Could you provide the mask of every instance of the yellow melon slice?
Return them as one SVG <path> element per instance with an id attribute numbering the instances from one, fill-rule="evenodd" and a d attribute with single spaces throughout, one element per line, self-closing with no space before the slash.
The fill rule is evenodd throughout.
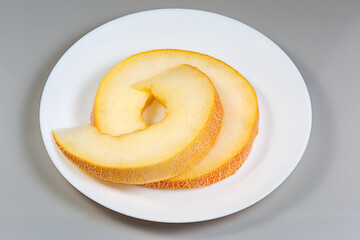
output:
<path id="1" fill-rule="evenodd" d="M 195 67 L 207 75 L 213 81 L 223 107 L 223 120 L 220 132 L 214 145 L 207 155 L 196 165 L 188 171 L 173 178 L 157 182 L 146 184 L 146 186 L 162 188 L 192 188 L 205 186 L 219 181 L 233 174 L 247 158 L 258 131 L 258 105 L 255 91 L 247 80 L 229 65 L 215 58 L 199 53 L 181 50 L 165 49 L 145 52 L 134 55 L 121 62 L 110 71 L 100 86 L 95 101 L 92 122 L 101 132 L 117 135 L 148 127 L 140 115 L 133 114 L 121 105 L 113 106 L 106 102 L 123 102 L 132 95 L 126 83 L 131 75 L 131 81 L 136 82 L 146 77 L 155 75 L 159 72 L 172 68 L 181 64 L 188 64 Z M 115 78 L 118 83 L 115 88 L 111 89 L 107 86 L 107 82 L 112 82 Z M 198 97 L 194 95 L 190 98 L 196 103 Z"/>
<path id="2" fill-rule="evenodd" d="M 95 127 L 88 125 L 83 125 L 75 128 L 54 130 L 53 135 L 56 143 L 61 151 L 74 163 L 91 174 L 108 181 L 131 184 L 142 184 L 167 179 L 188 170 L 197 163 L 209 151 L 215 140 L 221 124 L 222 114 L 222 107 L 213 85 L 206 75 L 195 68 L 187 65 L 182 65 L 160 72 L 149 79 L 137 82 L 128 81 L 128 90 L 132 93 L 127 96 L 126 101 L 119 102 L 117 98 L 109 99 L 107 104 L 115 105 L 119 104 L 126 108 L 131 109 L 129 113 L 141 116 L 142 110 L 147 103 L 149 98 L 154 97 L 166 107 L 166 117 L 160 122 L 141 130 L 119 136 L 100 133 Z M 101 85 L 115 90 L 114 95 L 116 95 L 118 79 L 109 79 L 109 74 L 106 82 Z"/>

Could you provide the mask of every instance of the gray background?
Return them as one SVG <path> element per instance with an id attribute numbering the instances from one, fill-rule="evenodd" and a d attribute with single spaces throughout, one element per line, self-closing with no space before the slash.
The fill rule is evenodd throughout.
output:
<path id="1" fill-rule="evenodd" d="M 276 1 L 272 0 L 226 1 L 145 1 L 90 1 L 86 0 L 58 1 L 0 1 L 0 36 L 1 128 L 0 151 L 1 155 L 0 180 L 0 239 L 199 239 L 272 239 L 360 239 L 360 175 L 359 142 L 360 62 L 360 1 Z M 109 210 L 88 199 L 70 185 L 55 168 L 45 150 L 40 136 L 38 115 L 41 92 L 48 76 L 57 61 L 67 49 L 83 35 L 107 21 L 138 11 L 174 7 L 200 9 L 218 13 L 237 19 L 257 29 L 275 41 L 293 60 L 304 77 L 310 93 L 313 109 L 313 127 L 310 142 L 302 160 L 288 179 L 277 189 L 262 201 L 243 211 L 221 219 L 206 222 L 189 224 L 165 224 L 148 222 L 127 217 Z"/>

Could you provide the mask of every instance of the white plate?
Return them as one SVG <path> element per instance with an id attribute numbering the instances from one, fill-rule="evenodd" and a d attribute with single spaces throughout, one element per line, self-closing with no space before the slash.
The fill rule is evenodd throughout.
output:
<path id="1" fill-rule="evenodd" d="M 307 145 L 311 128 L 311 104 L 306 86 L 298 70 L 286 54 L 275 44 L 261 33 L 240 22 L 227 17 L 203 11 L 179 9 L 163 9 L 142 12 L 119 18 L 101 26 L 87 34 L 72 46 L 57 63 L 48 79 L 43 92 L 40 108 L 40 122 L 43 141 L 50 156 L 55 165 L 62 174 L 74 187 L 93 200 L 106 207 L 123 214 L 142 219 L 161 222 L 193 222 L 213 219 L 228 215 L 241 210 L 264 198 L 284 181 L 297 165 Z M 59 152 L 53 141 L 51 134 L 52 129 L 71 127 L 88 122 L 97 88 L 104 75 L 117 63 L 129 56 L 142 51 L 162 48 L 185 49 L 207 54 L 226 62 L 237 70 L 249 80 L 258 94 L 260 114 L 259 134 L 255 141 L 252 152 L 243 166 L 232 176 L 218 183 L 204 188 L 187 190 L 159 190 L 136 186 L 108 183 L 90 176 L 76 167 Z"/>

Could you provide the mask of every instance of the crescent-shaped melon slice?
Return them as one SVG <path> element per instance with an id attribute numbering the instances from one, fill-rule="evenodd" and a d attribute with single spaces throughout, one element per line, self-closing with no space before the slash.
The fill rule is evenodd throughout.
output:
<path id="1" fill-rule="evenodd" d="M 108 181 L 131 184 L 142 184 L 171 178 L 191 168 L 209 151 L 215 140 L 221 125 L 222 113 L 222 107 L 213 85 L 206 75 L 195 68 L 187 65 L 181 65 L 170 69 L 166 69 L 158 74 L 149 79 L 136 82 L 127 80 L 129 93 L 125 102 L 119 102 L 117 98 L 109 99 L 107 104 L 114 105 L 120 104 L 126 108 L 131 109 L 131 113 L 140 115 L 149 98 L 154 97 L 166 107 L 166 116 L 161 122 L 131 133 L 117 136 L 101 133 L 93 126 L 85 125 L 69 129 L 54 130 L 53 135 L 56 143 L 61 151 L 78 166 L 95 176 Z M 117 80 L 108 78 L 102 86 L 117 89 Z M 112 93 L 116 95 L 116 91 Z"/>
<path id="2" fill-rule="evenodd" d="M 116 102 L 121 103 L 131 96 L 129 81 L 135 82 L 158 73 L 182 64 L 188 64 L 198 69 L 208 76 L 214 84 L 223 108 L 223 118 L 220 132 L 214 145 L 206 156 L 196 165 L 186 172 L 170 179 L 147 184 L 146 186 L 162 188 L 192 188 L 205 186 L 219 181 L 235 173 L 246 159 L 251 150 L 255 138 L 258 132 L 258 106 L 256 93 L 248 81 L 234 69 L 225 63 L 207 55 L 189 51 L 170 49 L 160 49 L 136 54 L 122 61 L 109 72 L 100 86 L 95 101 L 92 122 L 101 132 L 117 135 L 143 128 L 147 126 L 140 115 L 136 115 L 126 109 L 122 104 L 114 105 L 107 104 Z M 189 96 L 194 103 L 198 101 L 198 95 Z M 117 87 L 108 88 L 108 83 Z M 117 84 L 112 84 L 112 81 L 117 81 Z M 191 129 L 183 129 L 188 132 Z"/>

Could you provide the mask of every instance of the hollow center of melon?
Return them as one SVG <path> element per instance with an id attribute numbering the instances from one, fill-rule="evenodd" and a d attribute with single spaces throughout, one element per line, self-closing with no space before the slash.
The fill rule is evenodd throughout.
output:
<path id="1" fill-rule="evenodd" d="M 143 118 L 150 126 L 163 120 L 166 114 L 165 113 L 165 107 L 156 99 L 154 99 L 151 104 L 150 104 L 143 110 L 142 115 Z"/>

